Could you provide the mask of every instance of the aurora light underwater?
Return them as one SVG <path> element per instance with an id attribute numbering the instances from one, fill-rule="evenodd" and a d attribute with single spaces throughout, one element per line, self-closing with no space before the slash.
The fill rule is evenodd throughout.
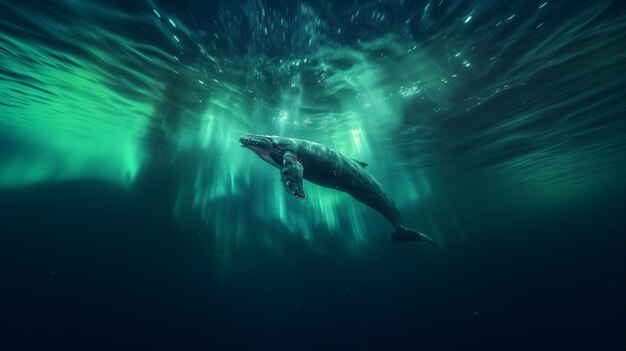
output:
<path id="1" fill-rule="evenodd" d="M 497 290 L 500 273 L 484 272 L 501 261 L 516 262 L 510 280 L 539 283 L 527 277 L 538 257 L 547 271 L 568 272 L 573 268 L 552 261 L 571 262 L 586 256 L 590 272 L 575 278 L 564 272 L 550 297 L 561 296 L 563 282 L 598 282 L 598 293 L 578 293 L 556 308 L 559 322 L 569 307 L 600 293 L 615 305 L 612 313 L 595 306 L 583 311 L 577 326 L 594 330 L 585 345 L 568 327 L 556 332 L 569 348 L 593 345 L 600 334 L 609 347 L 623 347 L 625 338 L 612 332 L 624 326 L 624 284 L 622 220 L 617 215 L 626 177 L 626 64 L 626 15 L 619 1 L 380 1 L 346 2 L 322 1 L 60 1 L 5 1 L 0 3 L 0 193 L 2 209 L 3 286 L 17 286 L 6 291 L 7 302 L 31 288 L 15 283 L 14 267 L 37 267 L 61 277 L 57 255 L 45 262 L 25 264 L 29 251 L 19 244 L 42 230 L 25 226 L 39 190 L 56 188 L 89 193 L 101 184 L 118 200 L 87 195 L 81 201 L 94 202 L 93 224 L 133 216 L 108 229 L 121 246 L 141 247 L 139 239 L 157 231 L 162 244 L 178 248 L 194 245 L 194 262 L 205 266 L 192 274 L 195 280 L 207 280 L 203 289 L 186 280 L 181 286 L 206 292 L 209 298 L 237 306 L 231 324 L 252 313 L 261 325 L 272 313 L 237 302 L 259 300 L 309 327 L 320 321 L 311 315 L 322 306 L 340 304 L 333 296 L 345 287 L 339 276 L 359 295 L 348 317 L 331 313 L 335 321 L 360 316 L 343 339 L 321 326 L 317 346 L 332 345 L 366 349 L 383 347 L 375 337 L 354 338 L 358 329 L 392 337 L 394 314 L 381 312 L 385 297 L 408 309 L 398 317 L 409 329 L 445 314 L 460 326 L 484 315 L 478 310 L 494 308 L 491 322 L 514 318 L 492 306 L 527 301 L 512 293 L 479 293 Z M 238 136 L 249 133 L 278 135 L 314 140 L 369 164 L 369 169 L 396 202 L 408 226 L 430 234 L 440 246 L 436 249 L 418 245 L 391 246 L 387 239 L 393 230 L 382 217 L 345 194 L 306 183 L 307 199 L 301 202 L 285 193 L 278 173 L 238 146 Z M 410 296 L 435 295 L 451 286 L 476 292 L 465 298 L 444 294 L 435 305 L 450 304 L 468 313 L 459 318 L 453 308 L 424 311 Z M 282 308 L 274 298 L 241 291 L 250 285 L 268 292 L 282 286 L 281 296 L 290 306 L 311 303 L 301 313 Z M 76 227 L 90 234 L 90 219 L 46 219 L 41 220 L 62 233 Z M 288 276 L 294 284 L 323 291 L 320 298 L 275 281 Z M 543 345 L 535 328 L 514 347 Z M 492 277 L 472 288 L 456 286 L 460 280 L 478 275 Z M 63 196 L 41 208 L 81 208 Z M 394 336 L 396 349 L 419 348 L 419 341 Z M 295 346 L 267 337 L 259 348 Z M 267 335 L 278 334 L 284 324 L 268 323 Z M 172 254 L 153 264 L 162 268 L 179 256 Z M 303 269 L 319 283 L 305 282 L 295 268 Z M 186 333 L 172 334 L 172 340 L 198 341 Z M 468 337 L 468 345 L 487 345 L 489 341 Z M 471 330 L 494 330 L 484 320 Z M 169 311 L 184 319 L 185 313 L 170 304 Z M 503 331 L 501 346 L 516 332 Z M 395 289 L 396 293 L 378 291 L 380 284 Z M 94 250 L 95 242 L 81 242 L 85 249 Z M 6 302 L 7 316 L 19 313 Z M 66 247 L 60 235 L 52 247 Z M 6 331 L 16 327 L 5 317 Z M 48 282 L 34 284 L 45 292 Z M 564 246 L 579 255 L 563 254 Z M 478 271 L 463 271 L 476 263 Z M 307 335 L 303 327 L 293 335 Z M 132 244 L 122 242 L 135 235 Z"/>

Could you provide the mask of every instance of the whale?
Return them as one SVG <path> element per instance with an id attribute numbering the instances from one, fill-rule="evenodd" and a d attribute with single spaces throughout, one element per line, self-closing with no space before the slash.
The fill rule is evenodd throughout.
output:
<path id="1" fill-rule="evenodd" d="M 280 170 L 281 180 L 286 192 L 299 199 L 305 199 L 306 195 L 303 186 L 303 179 L 326 188 L 330 188 L 347 193 L 357 200 L 383 215 L 393 226 L 395 231 L 390 236 L 390 240 L 402 242 L 423 241 L 435 245 L 435 241 L 428 236 L 415 230 L 405 227 L 400 213 L 395 203 L 385 192 L 380 184 L 366 169 L 368 164 L 342 154 L 331 148 L 316 142 L 272 135 L 263 135 L 250 134 L 239 137 L 240 146 L 249 149 L 265 161 Z"/>

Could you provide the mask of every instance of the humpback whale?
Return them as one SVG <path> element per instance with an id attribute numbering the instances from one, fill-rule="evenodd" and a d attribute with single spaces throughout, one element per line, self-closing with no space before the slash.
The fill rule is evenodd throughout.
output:
<path id="1" fill-rule="evenodd" d="M 391 235 L 392 240 L 404 242 L 411 241 L 423 241 L 435 244 L 434 240 L 422 233 L 405 227 L 399 211 L 395 203 L 383 190 L 379 182 L 366 171 L 367 163 L 356 160 L 318 143 L 306 140 L 267 135 L 250 135 L 242 135 L 239 139 L 240 146 L 250 149 L 265 161 L 276 167 L 280 170 L 282 183 L 286 191 L 297 198 L 302 199 L 306 197 L 303 186 L 303 179 L 324 187 L 335 189 L 349 194 L 355 199 L 382 214 L 393 226 L 396 230 Z"/>

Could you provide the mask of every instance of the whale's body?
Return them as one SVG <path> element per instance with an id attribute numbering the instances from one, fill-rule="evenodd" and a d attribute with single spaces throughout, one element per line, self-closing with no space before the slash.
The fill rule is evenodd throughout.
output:
<path id="1" fill-rule="evenodd" d="M 386 194 L 378 181 L 366 171 L 367 164 L 344 155 L 333 149 L 312 141 L 274 136 L 256 135 L 244 135 L 239 140 L 241 146 L 250 149 L 267 162 L 281 170 L 281 179 L 287 192 L 301 199 L 306 198 L 301 180 L 305 179 L 315 184 L 345 192 L 366 205 L 380 213 L 394 226 L 395 231 L 390 238 L 400 241 L 427 241 L 435 244 L 428 236 L 404 227 L 403 221 L 395 202 Z"/>

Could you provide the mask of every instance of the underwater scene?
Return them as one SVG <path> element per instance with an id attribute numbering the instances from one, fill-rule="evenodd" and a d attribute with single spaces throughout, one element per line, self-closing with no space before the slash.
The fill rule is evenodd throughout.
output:
<path id="1" fill-rule="evenodd" d="M 340 0 L 0 0 L 0 350 L 625 350 L 626 344 L 626 5 L 623 1 Z"/>

